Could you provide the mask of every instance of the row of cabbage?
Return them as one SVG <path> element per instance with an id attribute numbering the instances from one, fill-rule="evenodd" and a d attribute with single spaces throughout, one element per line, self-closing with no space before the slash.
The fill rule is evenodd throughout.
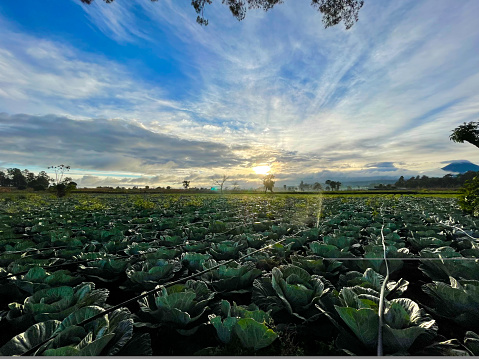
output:
<path id="1" fill-rule="evenodd" d="M 1 292 L 13 299 L 3 311 L 0 323 L 13 336 L 0 349 L 3 355 L 20 354 L 53 335 L 54 339 L 36 351 L 39 355 L 102 355 L 155 354 L 148 342 L 160 330 L 175 328 L 177 335 L 190 338 L 215 333 L 216 346 L 200 349 L 199 354 L 229 353 L 242 347 L 248 353 L 282 353 L 291 345 L 284 334 L 293 325 L 296 331 L 316 333 L 325 343 L 332 338 L 338 351 L 330 349 L 330 353 L 373 354 L 377 345 L 379 293 L 385 274 L 382 241 L 384 235 L 392 280 L 387 283 L 383 343 L 385 354 L 478 354 L 478 315 L 476 310 L 479 287 L 478 248 L 474 234 L 475 222 L 457 209 L 454 200 L 417 198 L 331 199 L 320 201 L 315 197 L 267 197 L 195 198 L 161 197 L 152 209 L 125 205 L 126 198 L 106 199 L 102 208 L 81 210 L 73 199 L 15 214 L 4 212 L 0 262 Z M 108 292 L 117 287 L 129 298 L 145 291 L 157 290 L 136 302 L 138 306 L 119 309 L 84 326 L 80 325 L 82 321 L 112 306 Z M 407 274 L 401 271 L 407 261 L 419 264 L 419 269 L 429 281 L 421 287 L 431 300 L 428 306 L 409 297 Z M 460 328 L 452 339 L 441 334 L 437 323 L 453 322 Z M 238 297 L 244 304 L 236 304 Z M 193 280 L 185 279 L 196 274 Z"/>

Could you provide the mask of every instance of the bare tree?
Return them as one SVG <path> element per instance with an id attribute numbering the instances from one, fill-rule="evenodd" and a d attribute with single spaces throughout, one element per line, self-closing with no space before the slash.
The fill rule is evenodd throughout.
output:
<path id="1" fill-rule="evenodd" d="M 224 174 L 222 178 L 218 180 L 219 179 L 215 179 L 214 182 L 216 185 L 220 186 L 221 193 L 223 193 L 223 188 L 224 184 L 227 180 L 229 177 Z"/>
<path id="2" fill-rule="evenodd" d="M 232 185 L 233 185 L 233 191 L 238 191 L 240 189 L 239 185 L 237 181 L 234 181 Z"/>

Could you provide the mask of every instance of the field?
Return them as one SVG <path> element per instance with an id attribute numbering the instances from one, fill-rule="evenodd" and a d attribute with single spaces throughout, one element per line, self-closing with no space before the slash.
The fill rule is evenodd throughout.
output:
<path id="1" fill-rule="evenodd" d="M 378 350 L 386 355 L 479 355 L 479 237 L 476 218 L 465 215 L 458 207 L 454 196 L 371 195 L 367 196 L 273 195 L 197 195 L 177 194 L 148 195 L 77 194 L 64 199 L 32 194 L 1 194 L 0 202 L 0 355 L 316 355 L 375 355 Z"/>

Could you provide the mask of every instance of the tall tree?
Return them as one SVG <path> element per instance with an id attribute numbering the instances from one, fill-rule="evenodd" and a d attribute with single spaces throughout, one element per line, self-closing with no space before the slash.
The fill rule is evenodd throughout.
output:
<path id="1" fill-rule="evenodd" d="M 350 29 L 359 18 L 359 11 L 364 4 L 364 0 L 311 0 L 311 6 L 313 7 L 323 15 L 322 21 L 326 29 L 327 28 L 338 24 L 344 21 L 345 28 Z M 235 18 L 240 21 L 244 19 L 248 9 L 261 9 L 265 11 L 272 9 L 275 5 L 283 3 L 285 0 L 222 0 L 222 3 L 227 5 L 230 11 Z M 205 6 L 212 4 L 214 0 L 192 0 L 191 4 L 198 15 L 196 21 L 201 25 L 208 25 L 208 20 L 204 17 Z M 90 4 L 95 0 L 81 0 L 82 3 Z M 107 3 L 111 3 L 115 0 L 103 0 Z"/>
<path id="2" fill-rule="evenodd" d="M 49 185 L 49 184 L 52 180 L 45 171 L 41 171 L 34 179 L 33 181 L 28 182 L 28 187 L 32 188 L 36 191 L 44 190 L 48 189 Z"/>
<path id="3" fill-rule="evenodd" d="M 273 181 L 274 176 L 273 174 L 269 174 L 262 178 L 265 190 L 265 194 L 269 189 L 271 193 L 272 191 L 273 193 L 273 189 L 275 182 L 276 181 Z"/>
<path id="4" fill-rule="evenodd" d="M 190 181 L 184 180 L 183 183 L 183 187 L 186 189 L 188 189 L 190 185 Z"/>
<path id="5" fill-rule="evenodd" d="M 21 170 L 17 168 L 9 168 L 8 170 L 7 168 L 8 177 L 10 178 L 11 182 L 11 186 L 16 187 L 21 190 L 27 188 L 27 181 Z"/>
<path id="6" fill-rule="evenodd" d="M 304 191 L 305 189 L 305 185 L 303 181 L 301 181 L 298 187 L 299 187 L 300 191 Z"/>
<path id="7" fill-rule="evenodd" d="M 457 143 L 461 143 L 468 142 L 477 147 L 479 147 L 479 122 L 473 122 L 465 123 L 459 126 L 453 130 L 450 136 L 450 140 Z"/>
<path id="8" fill-rule="evenodd" d="M 317 191 L 322 191 L 322 186 L 319 182 L 315 182 L 313 185 L 313 189 Z"/>
<path id="9" fill-rule="evenodd" d="M 0 186 L 5 187 L 11 186 L 10 185 L 10 183 L 11 181 L 6 172 L 0 171 Z"/>

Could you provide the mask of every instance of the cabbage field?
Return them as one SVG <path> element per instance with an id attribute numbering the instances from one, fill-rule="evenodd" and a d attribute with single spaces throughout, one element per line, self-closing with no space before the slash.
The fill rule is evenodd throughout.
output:
<path id="1" fill-rule="evenodd" d="M 466 215 L 458 208 L 456 199 L 411 196 L 325 197 L 313 195 L 204 195 L 172 194 L 143 196 L 121 195 L 75 195 L 62 199 L 30 194 L 0 196 L 0 355 L 349 355 L 373 355 L 377 353 L 403 355 L 479 355 L 479 235 L 476 218 Z"/>

